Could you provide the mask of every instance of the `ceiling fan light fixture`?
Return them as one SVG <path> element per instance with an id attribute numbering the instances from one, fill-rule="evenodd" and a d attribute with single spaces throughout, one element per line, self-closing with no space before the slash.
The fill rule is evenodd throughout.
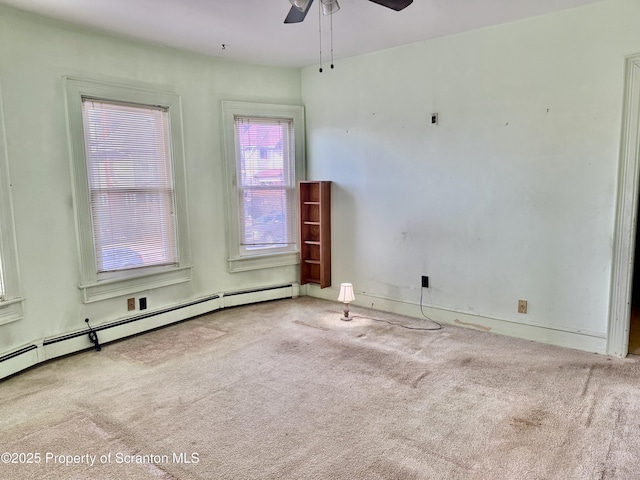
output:
<path id="1" fill-rule="evenodd" d="M 300 11 L 303 12 L 306 10 L 310 2 L 310 0 L 290 0 L 290 3 L 296 8 Z"/>
<path id="2" fill-rule="evenodd" d="M 322 10 L 323 15 L 331 15 L 337 12 L 340 8 L 340 7 L 337 0 L 321 0 L 321 4 Z"/>

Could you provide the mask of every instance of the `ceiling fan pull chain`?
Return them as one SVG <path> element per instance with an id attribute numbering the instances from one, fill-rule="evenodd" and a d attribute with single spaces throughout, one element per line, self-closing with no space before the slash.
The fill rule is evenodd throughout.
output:
<path id="1" fill-rule="evenodd" d="M 319 35 L 319 61 L 320 65 L 319 72 L 321 73 L 323 72 L 322 63 L 322 34 L 321 21 L 322 17 L 321 12 L 321 5 L 319 5 L 318 8 L 318 13 Z"/>
<path id="2" fill-rule="evenodd" d="M 334 62 L 333 41 L 333 15 L 331 15 L 330 18 L 330 37 L 331 57 L 331 63 L 330 68 L 334 70 Z"/>

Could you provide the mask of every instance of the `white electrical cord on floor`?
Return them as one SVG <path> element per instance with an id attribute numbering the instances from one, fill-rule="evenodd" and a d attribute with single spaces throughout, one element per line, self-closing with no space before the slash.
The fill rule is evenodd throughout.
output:
<path id="1" fill-rule="evenodd" d="M 413 327 L 407 326 L 400 323 L 379 319 L 369 317 L 361 316 L 353 316 L 350 318 L 357 318 L 366 319 L 378 322 L 386 323 L 392 325 L 399 326 L 403 328 L 411 330 L 432 331 L 439 330 L 443 328 L 441 324 L 430 318 L 424 313 L 423 308 L 423 292 L 424 288 L 422 288 L 420 298 L 420 309 L 422 314 L 425 318 L 437 326 L 433 328 Z"/>

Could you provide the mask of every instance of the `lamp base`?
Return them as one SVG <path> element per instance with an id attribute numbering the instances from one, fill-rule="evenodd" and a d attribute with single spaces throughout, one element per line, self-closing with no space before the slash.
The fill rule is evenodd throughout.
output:
<path id="1" fill-rule="evenodd" d="M 351 319 L 349 316 L 349 303 L 347 302 L 345 302 L 343 308 L 343 314 L 345 314 L 341 318 L 342 321 L 351 321 Z"/>

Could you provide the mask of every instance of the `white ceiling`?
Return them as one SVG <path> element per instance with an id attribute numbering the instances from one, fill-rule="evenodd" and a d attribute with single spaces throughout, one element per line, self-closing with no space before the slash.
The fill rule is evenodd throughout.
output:
<path id="1" fill-rule="evenodd" d="M 284 25 L 283 21 L 290 8 L 289 0 L 0 0 L 2 4 L 133 38 L 213 56 L 269 65 L 298 67 L 317 64 L 319 57 L 318 0 L 316 0 L 304 23 Z M 418 0 L 401 12 L 396 12 L 366 0 L 339 0 L 341 8 L 333 17 L 333 32 L 334 54 L 337 59 L 427 39 L 475 29 L 597 2 L 602 0 Z M 325 64 L 329 59 L 330 16 L 322 19 L 323 55 Z"/>

